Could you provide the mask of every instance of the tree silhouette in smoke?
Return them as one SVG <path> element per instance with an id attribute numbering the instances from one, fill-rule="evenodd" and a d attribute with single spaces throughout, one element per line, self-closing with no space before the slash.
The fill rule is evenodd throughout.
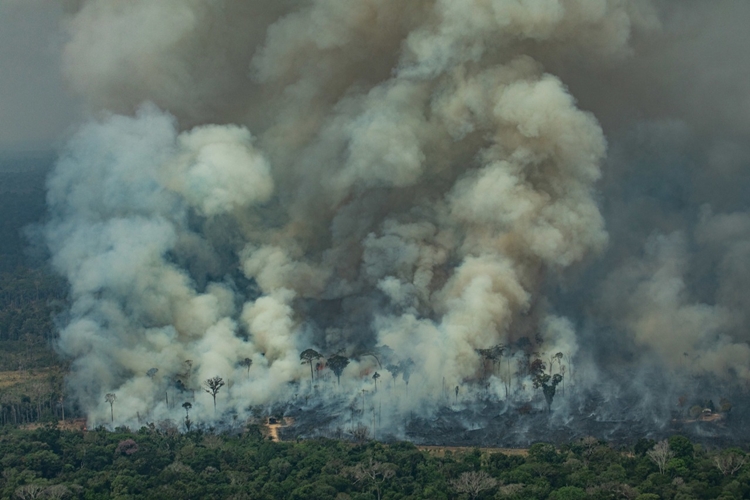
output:
<path id="1" fill-rule="evenodd" d="M 533 387 L 537 389 L 541 387 L 548 407 L 548 412 L 551 412 L 551 406 L 556 390 L 557 385 L 562 381 L 562 377 L 559 373 L 552 376 L 546 373 L 545 374 L 546 367 L 545 363 L 540 359 L 536 359 L 531 363 L 530 370 L 532 378 Z"/>
<path id="2" fill-rule="evenodd" d="M 487 361 L 491 361 L 494 370 L 494 366 L 496 361 L 504 354 L 505 350 L 505 346 L 503 344 L 499 344 L 487 349 L 476 349 L 476 351 L 483 359 L 483 365 L 484 379 L 488 376 L 486 367 Z"/>
<path id="3" fill-rule="evenodd" d="M 328 365 L 337 377 L 338 385 L 340 385 L 340 377 L 345 369 L 348 365 L 350 363 L 349 359 L 341 355 L 337 354 L 328 359 Z"/>
<path id="4" fill-rule="evenodd" d="M 517 364 L 517 376 L 522 377 L 525 375 L 531 375 L 531 363 L 532 355 L 534 355 L 533 348 L 534 350 L 534 345 L 528 337 L 522 337 L 516 341 L 515 345 L 516 351 L 521 354 L 521 356 Z"/>
<path id="5" fill-rule="evenodd" d="M 206 380 L 205 383 L 207 387 L 203 389 L 213 397 L 214 410 L 214 414 L 216 411 L 216 396 L 219 391 L 225 384 L 222 378 L 218 376 Z"/>
<path id="6" fill-rule="evenodd" d="M 303 363 L 307 363 L 310 365 L 311 377 L 311 385 L 314 379 L 313 367 L 312 365 L 313 361 L 322 358 L 322 355 L 313 349 L 307 349 L 300 354 L 300 359 Z"/>
<path id="7" fill-rule="evenodd" d="M 191 420 L 189 418 L 189 411 L 192 407 L 192 404 L 189 402 L 184 402 L 182 405 L 186 412 L 185 422 L 185 426 L 188 432 L 189 432 L 192 424 Z"/>
<path id="8" fill-rule="evenodd" d="M 400 364 L 400 370 L 405 383 L 408 386 L 411 375 L 415 367 L 415 362 L 410 358 L 408 358 Z"/>
<path id="9" fill-rule="evenodd" d="M 249 378 L 249 372 L 253 362 L 252 359 L 248 358 L 244 358 L 241 362 L 242 367 L 246 367 L 248 376 Z"/>
<path id="10" fill-rule="evenodd" d="M 399 365 L 390 363 L 386 366 L 386 370 L 392 375 L 392 380 L 394 388 L 395 386 L 395 380 L 401 373 L 401 368 Z"/>
<path id="11" fill-rule="evenodd" d="M 552 374 L 554 363 L 557 362 L 559 367 L 563 366 L 562 365 L 563 353 L 559 352 L 555 354 L 550 356 L 549 363 L 549 369 L 550 375 Z"/>
<path id="12" fill-rule="evenodd" d="M 115 393 L 107 393 L 105 396 L 105 401 L 110 404 L 111 414 L 111 421 L 113 422 L 114 419 L 113 414 L 113 405 L 117 398 Z"/>
<path id="13" fill-rule="evenodd" d="M 146 373 L 147 376 L 153 381 L 155 377 L 159 370 L 155 367 L 151 367 Z M 169 406 L 168 395 L 168 389 L 167 387 L 167 392 L 165 392 L 166 403 L 167 407 Z"/>

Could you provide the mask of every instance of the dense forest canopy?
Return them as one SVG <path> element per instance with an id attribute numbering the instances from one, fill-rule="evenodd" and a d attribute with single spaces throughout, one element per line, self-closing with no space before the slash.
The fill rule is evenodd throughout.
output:
<path id="1" fill-rule="evenodd" d="M 627 500 L 705 499 L 740 500 L 750 496 L 750 465 L 741 449 L 708 450 L 679 435 L 658 443 L 643 439 L 631 448 L 615 448 L 591 436 L 557 447 L 547 443 L 536 443 L 525 452 L 506 453 L 477 449 L 420 451 L 412 444 L 318 440 L 276 443 L 263 439 L 256 425 L 219 435 L 201 430 L 181 433 L 168 421 L 133 432 L 121 427 L 113 432 L 99 430 L 86 432 L 60 431 L 53 423 L 32 431 L 0 430 L 0 494 L 2 498 L 139 499 L 197 499 L 208 498 L 274 500 L 281 499 L 308 500 L 420 500 L 474 499 Z"/>

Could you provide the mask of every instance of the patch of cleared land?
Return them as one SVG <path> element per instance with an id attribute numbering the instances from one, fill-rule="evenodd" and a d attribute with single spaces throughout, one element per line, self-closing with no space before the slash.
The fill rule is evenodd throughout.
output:
<path id="1" fill-rule="evenodd" d="M 418 445 L 417 449 L 428 452 L 432 456 L 444 457 L 447 451 L 456 454 L 460 454 L 472 452 L 473 450 L 478 449 L 483 453 L 491 454 L 492 453 L 502 453 L 506 455 L 527 456 L 528 454 L 528 449 L 518 448 L 485 448 L 463 447 L 437 446 L 432 446 Z"/>
<path id="2" fill-rule="evenodd" d="M 7 371 L 0 372 L 0 389 L 6 389 L 31 382 L 46 382 L 49 375 L 55 373 L 55 368 L 42 368 L 42 369 Z"/>

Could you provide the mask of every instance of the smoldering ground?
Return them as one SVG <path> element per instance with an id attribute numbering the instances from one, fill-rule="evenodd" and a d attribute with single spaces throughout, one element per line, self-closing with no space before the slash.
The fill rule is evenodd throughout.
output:
<path id="1" fill-rule="evenodd" d="M 660 2 L 608 0 L 420 0 L 408 3 L 386 0 L 162 2 L 71 1 L 65 23 L 64 72 L 72 88 L 88 102 L 91 118 L 69 142 L 48 182 L 49 220 L 44 229 L 54 268 L 68 279 L 72 305 L 60 333 L 59 351 L 73 360 L 69 386 L 95 424 L 112 419 L 104 394 L 117 394 L 115 422 L 182 418 L 181 401 L 192 401 L 194 420 L 215 423 L 227 412 L 246 417 L 252 408 L 306 397 L 341 420 L 364 419 L 375 393 L 376 371 L 381 377 L 379 419 L 397 422 L 405 415 L 437 415 L 444 406 L 485 398 L 540 410 L 546 406 L 529 367 L 537 357 L 546 364 L 540 372 L 562 377 L 552 409 L 563 420 L 591 400 L 599 410 L 665 422 L 679 399 L 719 399 L 746 386 L 750 362 L 742 281 L 747 244 L 746 148 L 748 89 L 738 83 L 749 67 L 741 52 L 743 2 Z M 350 359 L 339 380 L 323 365 L 300 363 L 305 349 Z M 215 410 L 202 382 L 216 375 L 225 379 Z M 607 406 L 615 394 L 639 395 L 637 404 Z"/>

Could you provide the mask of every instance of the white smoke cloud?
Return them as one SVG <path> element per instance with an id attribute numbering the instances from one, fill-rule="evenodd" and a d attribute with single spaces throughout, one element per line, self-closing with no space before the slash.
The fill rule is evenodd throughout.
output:
<path id="1" fill-rule="evenodd" d="M 691 296 L 685 277 L 690 265 L 685 236 L 681 232 L 668 235 L 655 235 L 647 242 L 645 259 L 632 261 L 613 273 L 605 284 L 604 300 L 615 316 L 619 316 L 623 326 L 633 337 L 636 343 L 656 352 L 668 370 L 683 370 L 735 379 L 746 380 L 750 373 L 746 367 L 750 361 L 750 349 L 744 339 L 733 338 L 739 325 L 737 313 L 725 305 L 704 303 Z M 725 219 L 704 229 L 711 233 L 720 233 L 733 223 Z"/>
<path id="2" fill-rule="evenodd" d="M 71 320 L 61 333 L 60 350 L 76 359 L 71 382 L 94 422 L 106 421 L 105 392 L 118 393 L 120 422 L 132 422 L 137 413 L 159 419 L 180 412 L 165 399 L 203 397 L 194 404 L 201 419 L 220 418 L 199 386 L 207 377 L 224 376 L 221 408 L 246 413 L 248 405 L 275 402 L 305 389 L 309 368 L 300 363 L 300 352 L 312 347 L 328 357 L 338 352 L 352 357 L 339 393 L 355 397 L 371 386 L 373 371 L 413 363 L 409 394 L 393 403 L 401 410 L 431 402 L 450 388 L 481 377 L 483 360 L 477 350 L 530 338 L 526 350 L 575 356 L 580 347 L 573 322 L 544 308 L 544 281 L 602 251 L 609 241 L 596 192 L 607 143 L 595 116 L 579 108 L 564 81 L 547 70 L 546 60 L 574 53 L 600 64 L 617 65 L 629 57 L 633 33 L 660 25 L 651 3 L 618 0 L 436 1 L 315 0 L 310 2 L 161 2 L 82 1 L 70 13 L 65 60 L 67 78 L 101 116 L 78 131 L 49 181 L 51 220 L 45 228 L 55 267 L 71 282 Z M 733 317 L 724 306 L 695 303 L 684 291 L 685 258 L 678 237 L 655 239 L 646 259 L 614 274 L 604 299 L 628 306 L 616 315 L 621 328 L 675 365 L 687 351 L 704 372 L 720 372 L 717 361 L 735 344 L 726 334 Z M 658 333 L 666 329 L 681 332 L 665 338 Z M 250 373 L 240 363 L 251 358 Z"/>

